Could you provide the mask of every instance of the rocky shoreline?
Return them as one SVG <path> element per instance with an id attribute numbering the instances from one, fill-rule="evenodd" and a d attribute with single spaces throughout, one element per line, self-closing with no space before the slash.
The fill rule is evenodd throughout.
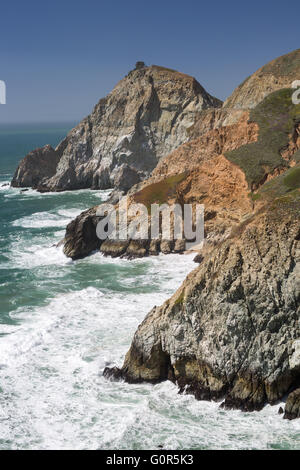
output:
<path id="1" fill-rule="evenodd" d="M 122 80 L 108 96 L 99 102 L 92 114 L 80 123 L 55 150 L 49 147 L 32 152 L 19 165 L 12 186 L 30 185 L 42 191 L 85 188 L 115 188 L 108 202 L 115 205 L 119 198 L 127 194 L 129 203 L 141 203 L 148 208 L 153 204 L 205 204 L 205 244 L 194 260 L 199 264 L 175 294 L 160 307 L 154 307 L 137 329 L 122 367 L 105 368 L 104 376 L 112 380 L 125 380 L 130 383 L 171 381 L 177 384 L 180 393 L 190 393 L 200 400 L 222 400 L 222 407 L 253 411 L 286 398 L 284 418 L 293 419 L 300 416 L 300 106 L 293 104 L 291 82 L 300 78 L 300 48 L 267 64 L 242 83 L 224 103 L 209 95 L 192 77 L 157 66 L 148 67 L 141 65 Z M 76 261 L 99 249 L 105 256 L 132 258 L 167 253 L 184 253 L 186 240 L 164 240 L 162 234 L 156 240 L 99 240 L 95 231 L 98 221 L 97 206 L 85 211 L 68 225 L 63 243 L 65 255 Z"/>
<path id="2" fill-rule="evenodd" d="M 107 378 L 123 379 L 131 383 L 145 381 L 153 383 L 169 379 L 177 383 L 180 392 L 192 393 L 199 400 L 223 400 L 222 407 L 237 408 L 247 411 L 260 410 L 267 403 L 273 404 L 300 386 L 300 324 L 299 320 L 300 300 L 300 219 L 281 220 L 286 212 L 284 201 L 281 206 L 276 203 L 273 209 L 257 216 L 256 220 L 242 228 L 238 237 L 225 242 L 206 256 L 198 268 L 191 273 L 176 294 L 161 307 L 155 307 L 138 328 L 122 368 L 105 369 L 104 374 Z M 299 398 L 289 394 L 285 417 L 295 417 L 298 412 Z M 300 193 L 293 205 L 299 216 Z M 276 221 L 272 212 L 276 210 Z"/>

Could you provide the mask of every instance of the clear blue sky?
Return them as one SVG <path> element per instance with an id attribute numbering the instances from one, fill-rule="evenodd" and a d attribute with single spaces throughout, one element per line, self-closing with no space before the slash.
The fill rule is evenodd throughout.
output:
<path id="1" fill-rule="evenodd" d="M 235 1 L 158 0 L 96 1 L 92 0 L 78 1 L 18 1 L 1 2 L 0 55 L 0 80 L 5 80 L 7 87 L 7 105 L 0 105 L 0 122 L 46 122 L 79 120 L 90 112 L 95 103 L 112 89 L 115 84 L 134 66 L 137 60 L 144 60 L 147 65 L 156 64 L 176 69 L 194 76 L 208 91 L 224 100 L 242 80 L 268 61 L 299 47 L 300 13 L 300 1 L 256 1 L 247 2 Z"/>

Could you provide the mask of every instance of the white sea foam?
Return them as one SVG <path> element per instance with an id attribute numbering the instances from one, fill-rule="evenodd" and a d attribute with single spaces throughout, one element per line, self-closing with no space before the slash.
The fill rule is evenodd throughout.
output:
<path id="1" fill-rule="evenodd" d="M 10 245 L 10 249 L 7 254 L 9 261 L 5 267 L 15 266 L 16 267 L 30 268 L 55 264 L 60 265 L 66 265 L 72 261 L 64 256 L 62 247 L 57 248 L 56 245 L 64 236 L 65 232 L 65 228 L 71 220 L 80 214 L 81 210 L 76 208 L 69 209 L 61 209 L 54 213 L 48 212 L 38 212 L 16 220 L 12 222 L 12 226 L 23 228 L 37 229 L 46 228 L 59 228 L 63 229 L 54 233 L 54 237 L 42 234 L 33 235 L 31 239 L 31 243 L 28 243 L 28 239 L 24 237 L 14 237 Z"/>
<path id="2" fill-rule="evenodd" d="M 10 181 L 1 181 L 0 184 L 0 191 L 8 191 L 10 188 Z"/>
<path id="3" fill-rule="evenodd" d="M 0 183 L 0 191 L 4 191 L 7 193 L 3 196 L 10 199 L 21 197 L 27 199 L 36 199 L 53 198 L 58 199 L 68 194 L 76 197 L 77 196 L 83 194 L 89 194 L 99 198 L 99 203 L 106 201 L 111 193 L 112 189 L 104 190 L 95 190 L 85 189 L 68 191 L 58 192 L 49 192 L 41 193 L 31 188 L 16 188 L 10 186 L 10 181 L 4 181 Z M 9 186 L 1 186 L 5 184 L 9 184 Z"/>
<path id="4" fill-rule="evenodd" d="M 139 294 L 132 292 L 103 291 L 91 286 L 72 293 L 57 296 L 45 307 L 26 310 L 19 308 L 12 317 L 19 322 L 7 336 L 1 338 L 0 382 L 3 391 L 0 397 L 0 425 L 2 442 L 13 448 L 41 448 L 45 449 L 86 448 L 152 449 L 162 445 L 167 449 L 188 448 L 266 448 L 287 445 L 296 449 L 300 423 L 284 421 L 277 414 L 277 407 L 266 407 L 262 412 L 248 414 L 237 411 L 220 410 L 217 403 L 197 402 L 192 396 L 178 395 L 176 386 L 168 382 L 154 386 L 146 384 L 132 385 L 107 381 L 102 376 L 103 368 L 108 365 L 121 365 L 136 327 L 152 307 L 161 303 L 177 288 L 184 277 L 194 266 L 191 255 L 165 255 L 145 260 L 113 260 L 96 254 L 88 259 L 77 263 L 89 263 L 92 270 L 95 263 L 102 263 L 105 273 L 105 266 L 130 267 L 147 266 L 145 277 L 159 281 L 159 289 L 147 294 Z"/>
<path id="5" fill-rule="evenodd" d="M 70 264 L 73 262 L 63 254 L 63 247 L 50 246 L 45 246 L 41 243 L 36 245 L 25 247 L 23 248 L 16 243 L 16 247 L 10 255 L 10 263 L 13 263 L 15 267 L 27 269 L 33 269 L 34 267 L 55 265 L 60 266 Z"/>
<path id="6" fill-rule="evenodd" d="M 1 339 L 1 385 L 4 391 L 1 398 L 5 400 L 5 406 L 2 410 L 3 422 L 0 417 L 1 435 L 3 439 L 12 440 L 14 448 L 38 446 L 44 448 L 92 447 L 105 446 L 112 437 L 121 433 L 117 417 L 120 412 L 129 419 L 123 423 L 124 432 L 132 417 L 132 409 L 135 399 L 132 395 L 127 409 L 127 392 L 121 394 L 119 403 L 116 397 L 119 385 L 104 380 L 101 375 L 104 367 L 109 364 L 121 363 L 135 328 L 155 302 L 162 302 L 168 294 L 163 291 L 152 294 L 104 293 L 93 287 L 88 288 L 71 294 L 57 296 L 46 307 L 31 311 L 19 309 L 12 317 L 19 322 L 13 333 Z M 186 266 L 182 263 L 177 272 L 177 284 L 188 269 L 189 261 L 187 257 Z M 150 393 L 152 388 L 146 385 L 142 390 L 142 399 L 145 392 Z M 161 257 L 162 267 L 167 264 L 165 257 Z M 96 256 L 91 258 L 91 265 L 95 262 Z M 98 257 L 99 262 L 106 262 L 103 258 Z M 23 430 L 22 436 L 19 431 L 20 425 Z M 131 265 L 142 262 L 138 260 Z"/>
<path id="7" fill-rule="evenodd" d="M 21 227 L 26 228 L 35 228 L 56 227 L 65 227 L 71 219 L 66 217 L 61 217 L 61 215 L 47 212 L 38 212 L 28 216 L 24 217 L 13 222 L 12 223 L 13 226 Z M 77 211 L 77 214 L 81 212 Z"/>
<path id="8" fill-rule="evenodd" d="M 0 448 L 81 449 L 85 448 L 130 449 L 154 449 L 162 445 L 165 449 L 214 448 L 242 449 L 249 448 L 300 448 L 299 441 L 300 423 L 285 421 L 277 413 L 278 405 L 274 407 L 267 406 L 259 413 L 246 413 L 221 410 L 216 403 L 198 402 L 192 396 L 178 395 L 176 386 L 169 382 L 153 386 L 147 384 L 131 385 L 121 382 L 111 382 L 104 379 L 102 373 L 107 364 L 121 366 L 137 326 L 154 305 L 159 305 L 175 291 L 185 277 L 195 266 L 192 260 L 194 255 L 162 255 L 145 259 L 127 260 L 106 258 L 98 252 L 83 260 L 73 262 L 64 256 L 61 248 L 53 246 L 64 234 L 65 225 L 82 210 L 64 206 L 50 212 L 37 212 L 14 221 L 12 227 L 18 227 L 18 237 L 13 230 L 9 247 L 4 256 L 9 260 L 0 267 L 23 269 L 34 276 L 34 285 L 29 282 L 28 287 L 33 296 L 40 293 L 38 284 L 43 285 L 45 272 L 53 287 L 60 283 L 60 276 L 71 271 L 67 285 L 74 291 L 55 295 L 49 288 L 48 299 L 42 307 L 20 307 L 10 313 L 11 320 L 17 324 L 0 325 L 0 376 Z M 82 278 L 75 275 L 81 270 L 88 285 L 89 274 L 96 272 L 101 276 L 109 278 L 109 283 L 97 288 L 92 284 L 82 289 Z M 21 197 L 45 197 L 37 193 L 24 192 Z M 20 195 L 19 190 L 4 187 L 8 194 Z M 41 230 L 47 228 L 57 228 L 56 232 Z M 115 281 L 116 287 L 109 287 Z M 48 193 L 55 196 L 61 193 Z"/>

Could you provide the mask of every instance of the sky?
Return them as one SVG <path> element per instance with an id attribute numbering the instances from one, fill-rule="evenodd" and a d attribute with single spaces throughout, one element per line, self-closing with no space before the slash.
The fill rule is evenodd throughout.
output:
<path id="1" fill-rule="evenodd" d="M 259 1 L 243 2 L 239 1 L 153 0 L 101 1 L 53 0 L 46 2 L 32 0 L 22 1 L 1 2 L 0 53 L 0 80 L 6 81 L 6 105 L 0 104 L 0 123 L 61 122 L 79 121 L 90 112 L 97 101 L 111 91 L 115 84 L 134 67 L 135 63 L 140 60 L 149 65 L 155 64 L 175 69 L 194 76 L 208 92 L 224 100 L 238 84 L 260 67 L 274 58 L 299 48 L 300 1 Z"/>

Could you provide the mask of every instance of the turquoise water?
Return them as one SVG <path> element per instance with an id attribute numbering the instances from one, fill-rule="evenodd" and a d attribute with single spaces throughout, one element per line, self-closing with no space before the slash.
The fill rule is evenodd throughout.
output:
<path id="1" fill-rule="evenodd" d="M 136 327 L 154 305 L 159 305 L 175 291 L 186 275 L 195 267 L 191 256 L 170 255 L 132 261 L 104 258 L 98 253 L 76 262 L 67 259 L 55 244 L 63 238 L 66 224 L 83 210 L 107 198 L 109 191 L 83 191 L 41 194 L 31 190 L 25 192 L 2 185 L 10 180 L 19 159 L 32 148 L 50 143 L 55 146 L 68 130 L 66 126 L 57 125 L 52 127 L 36 126 L 0 128 L 0 434 L 0 449 L 98 449 L 154 449 L 162 445 L 167 449 L 214 448 L 240 449 L 249 448 L 300 448 L 300 423 L 283 421 L 277 413 L 279 405 L 265 408 L 262 412 L 248 414 L 237 411 L 223 411 L 217 403 L 197 402 L 192 396 L 178 395 L 176 387 L 169 382 L 153 386 L 145 384 L 135 385 L 109 382 L 101 376 L 105 365 L 121 365 Z"/>

